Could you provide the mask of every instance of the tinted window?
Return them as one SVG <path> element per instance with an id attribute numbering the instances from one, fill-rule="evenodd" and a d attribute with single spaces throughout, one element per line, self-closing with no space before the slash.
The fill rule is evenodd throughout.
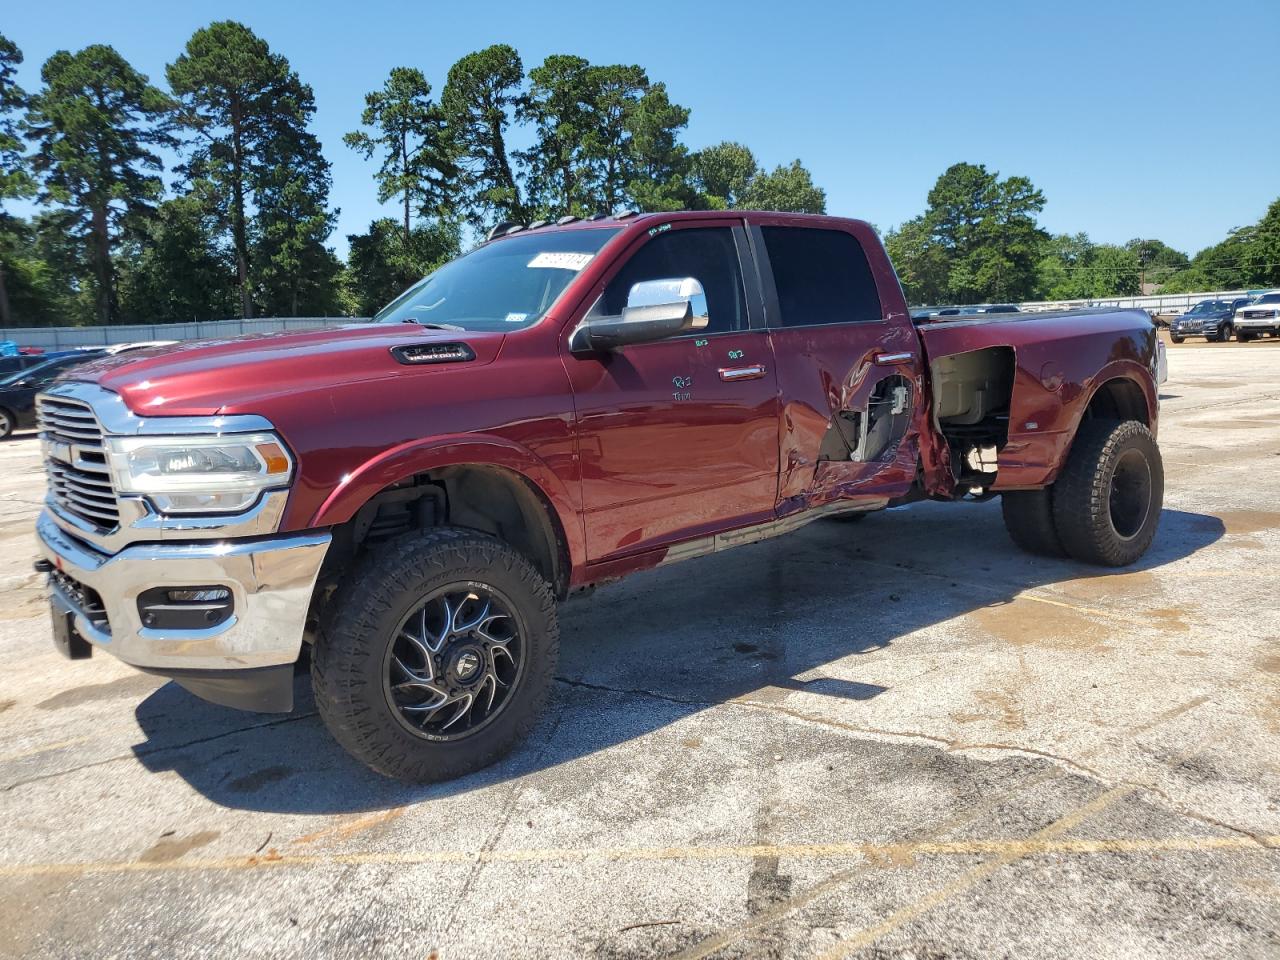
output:
<path id="1" fill-rule="evenodd" d="M 776 287 L 782 326 L 794 326 L 872 321 L 882 319 L 882 311 L 875 285 L 865 254 L 856 238 L 842 231 L 781 227 L 766 227 L 762 229 Z"/>
<path id="2" fill-rule="evenodd" d="M 647 280 L 693 278 L 700 282 L 706 295 L 709 324 L 704 332 L 742 330 L 748 327 L 742 278 L 732 231 L 728 228 L 697 228 L 670 231 L 653 238 L 637 251 L 607 286 L 599 310 L 606 315 L 619 315 L 625 307 L 628 293 L 634 284 Z"/>

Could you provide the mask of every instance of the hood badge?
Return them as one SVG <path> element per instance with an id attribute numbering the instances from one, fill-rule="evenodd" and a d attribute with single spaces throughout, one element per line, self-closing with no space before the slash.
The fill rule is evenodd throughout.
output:
<path id="1" fill-rule="evenodd" d="M 390 351 L 398 362 L 408 365 L 415 365 L 466 362 L 475 360 L 475 354 L 469 344 L 458 342 L 452 343 L 425 343 L 392 347 Z"/>

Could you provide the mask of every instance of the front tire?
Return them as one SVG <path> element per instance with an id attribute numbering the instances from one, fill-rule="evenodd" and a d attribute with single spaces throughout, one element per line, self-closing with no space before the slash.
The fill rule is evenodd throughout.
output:
<path id="1" fill-rule="evenodd" d="M 1185 338 L 1180 336 L 1172 335 L 1171 333 L 1170 338 L 1172 343 L 1176 344 L 1180 344 L 1184 342 Z"/>
<path id="2" fill-rule="evenodd" d="M 1075 560 L 1106 566 L 1127 566 L 1143 556 L 1154 538 L 1162 507 L 1164 479 L 1161 455 L 1149 430 L 1137 421 L 1089 420 L 1080 425 L 1064 470 L 1055 484 L 1053 498 L 1054 523 L 1064 549 Z"/>
<path id="3" fill-rule="evenodd" d="M 312 657 L 312 677 L 318 711 L 331 734 L 347 751 L 380 774 L 423 784 L 463 776 L 495 762 L 529 734 L 549 694 L 558 656 L 558 628 L 555 599 L 549 584 L 521 554 L 499 539 L 475 531 L 447 527 L 406 536 L 381 546 L 365 557 L 332 602 L 333 616 L 329 617 Z"/>
<path id="4" fill-rule="evenodd" d="M 1238 329 L 1235 334 L 1237 342 L 1242 343 L 1246 343 L 1252 341 L 1252 335 Z"/>

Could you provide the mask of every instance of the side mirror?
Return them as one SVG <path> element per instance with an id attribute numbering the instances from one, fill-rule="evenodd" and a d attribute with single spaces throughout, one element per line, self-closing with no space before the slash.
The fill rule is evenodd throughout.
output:
<path id="1" fill-rule="evenodd" d="M 583 329 L 587 345 L 593 350 L 607 350 L 630 344 L 653 341 L 705 329 L 709 322 L 704 289 L 698 280 L 687 277 L 644 281 L 635 284 L 629 292 L 626 306 L 620 316 L 603 317 L 590 321 Z"/>

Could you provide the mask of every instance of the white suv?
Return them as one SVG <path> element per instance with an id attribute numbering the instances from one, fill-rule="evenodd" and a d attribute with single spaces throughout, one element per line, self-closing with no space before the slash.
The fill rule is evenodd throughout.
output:
<path id="1" fill-rule="evenodd" d="M 1237 310 L 1234 320 L 1236 340 L 1243 343 L 1266 334 L 1273 336 L 1280 336 L 1280 292 L 1272 292 L 1261 295 Z"/>

